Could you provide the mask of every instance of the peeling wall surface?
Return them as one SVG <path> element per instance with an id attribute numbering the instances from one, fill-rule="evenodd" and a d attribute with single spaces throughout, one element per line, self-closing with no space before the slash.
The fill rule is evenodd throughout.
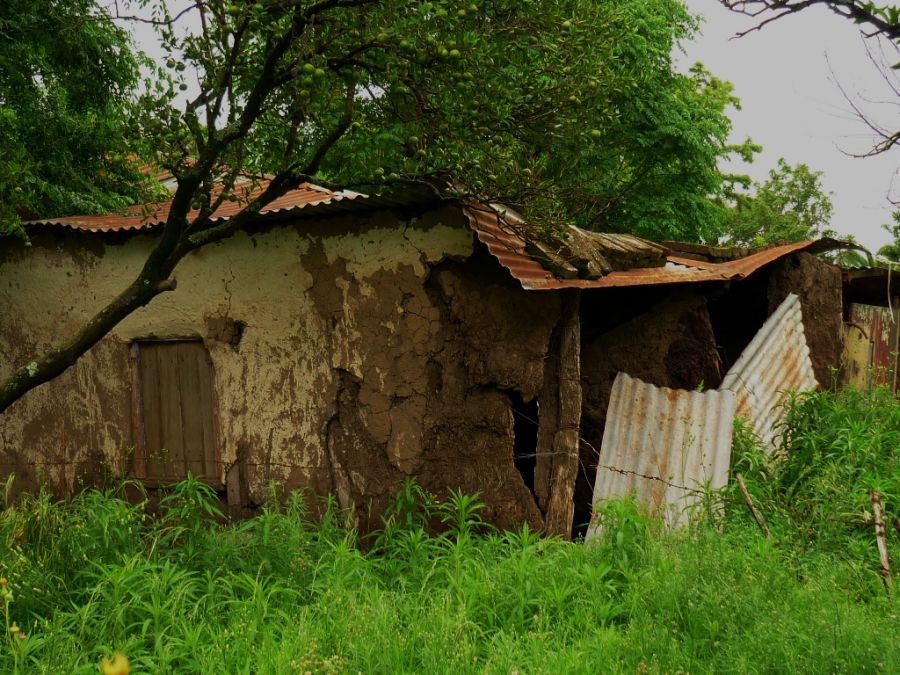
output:
<path id="1" fill-rule="evenodd" d="M 773 314 L 789 294 L 794 293 L 800 298 L 804 320 L 805 335 L 816 379 L 824 388 L 832 388 L 836 379 L 835 368 L 839 365 L 842 349 L 842 281 L 840 268 L 824 261 L 809 253 L 799 251 L 775 263 L 769 276 L 768 286 L 769 314 Z"/>
<path id="2" fill-rule="evenodd" d="M 287 490 L 304 489 L 317 496 L 335 492 L 341 505 L 354 511 L 361 527 L 383 510 L 403 476 L 414 475 L 427 490 L 440 494 L 451 488 L 480 493 L 490 509 L 485 515 L 500 526 L 542 523 L 534 498 L 513 464 L 513 394 L 528 402 L 540 392 L 550 336 L 559 318 L 559 299 L 553 294 L 529 295 L 485 252 L 477 248 L 459 208 L 447 207 L 411 219 L 388 212 L 282 225 L 238 235 L 190 255 L 174 272 L 179 286 L 128 317 L 61 377 L 28 393 L 0 417 L 0 476 L 16 472 L 16 489 L 35 489 L 39 482 L 64 495 L 108 476 L 130 475 L 133 465 L 132 342 L 144 339 L 201 339 L 213 362 L 223 486 L 240 486 L 242 505 L 261 503 L 272 480 Z M 0 378 L 70 335 L 135 277 L 155 239 L 147 234 L 113 237 L 68 232 L 35 234 L 33 248 L 0 250 Z"/>

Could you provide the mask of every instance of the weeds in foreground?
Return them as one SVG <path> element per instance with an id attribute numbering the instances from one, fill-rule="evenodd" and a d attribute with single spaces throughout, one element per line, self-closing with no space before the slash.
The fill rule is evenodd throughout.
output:
<path id="1" fill-rule="evenodd" d="M 221 524 L 214 495 L 198 481 L 182 482 L 164 501 L 158 519 L 111 493 L 87 492 L 66 503 L 54 503 L 45 495 L 26 497 L 0 512 L 0 575 L 7 580 L 6 635 L 0 642 L 0 672 L 96 673 L 102 658 L 113 669 L 115 652 L 127 654 L 132 672 L 342 673 L 347 672 L 900 672 L 898 605 L 880 588 L 871 531 L 863 521 L 856 491 L 872 483 L 882 489 L 889 514 L 896 514 L 895 402 L 818 395 L 793 402 L 782 457 L 767 458 L 741 436 L 735 458 L 774 533 L 764 538 L 736 495 L 725 490 L 723 507 L 678 533 L 666 534 L 628 498 L 601 506 L 602 536 L 586 544 L 570 544 L 528 531 L 498 532 L 481 521 L 478 497 L 454 493 L 437 502 L 412 481 L 402 484 L 380 531 L 361 540 L 331 506 L 313 522 L 300 495 L 292 495 L 283 506 L 273 502 L 255 519 L 231 525 Z M 856 414 L 867 414 L 865 427 L 855 425 Z"/>

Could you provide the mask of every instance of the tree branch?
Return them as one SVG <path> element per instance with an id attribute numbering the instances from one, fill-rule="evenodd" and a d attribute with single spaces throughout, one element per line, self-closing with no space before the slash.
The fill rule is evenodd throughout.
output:
<path id="1" fill-rule="evenodd" d="M 873 27 L 874 31 L 866 36 L 883 35 L 894 41 L 900 40 L 900 25 L 884 16 L 872 4 L 855 0 L 720 0 L 720 4 L 733 11 L 756 19 L 768 13 L 774 13 L 753 27 L 737 33 L 735 37 L 742 37 L 786 16 L 798 13 L 812 6 L 823 6 L 840 16 L 851 19 L 857 24 L 867 24 Z"/>

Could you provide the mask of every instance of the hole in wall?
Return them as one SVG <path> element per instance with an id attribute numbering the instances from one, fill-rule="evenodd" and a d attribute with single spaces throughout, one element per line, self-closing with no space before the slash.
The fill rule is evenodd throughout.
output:
<path id="1" fill-rule="evenodd" d="M 527 487 L 536 500 L 535 485 L 536 454 L 538 433 L 538 402 L 536 398 L 526 402 L 518 392 L 510 392 L 509 396 L 512 407 L 514 426 L 514 464 Z"/>

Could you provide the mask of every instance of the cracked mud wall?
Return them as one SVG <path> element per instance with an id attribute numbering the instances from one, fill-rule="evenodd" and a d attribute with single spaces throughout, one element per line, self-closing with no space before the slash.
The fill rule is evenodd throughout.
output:
<path id="1" fill-rule="evenodd" d="M 513 463 L 513 411 L 509 390 L 530 401 L 539 391 L 550 333 L 558 315 L 558 299 L 553 295 L 527 294 L 481 250 L 466 261 L 445 261 L 423 276 L 413 268 L 398 270 L 399 277 L 378 269 L 363 280 L 353 280 L 338 294 L 330 284 L 312 292 L 321 314 L 332 317 L 339 343 L 333 353 L 332 367 L 339 373 L 335 414 L 327 425 L 326 442 L 334 473 L 334 481 L 341 506 L 356 508 L 359 525 L 365 530 L 390 501 L 397 483 L 411 474 L 429 491 L 443 497 L 449 488 L 481 494 L 487 505 L 483 517 L 503 527 L 526 523 L 539 528 L 542 522 L 533 497 Z M 371 500 L 371 509 L 360 509 Z"/>
<path id="2" fill-rule="evenodd" d="M 490 507 L 486 517 L 500 524 L 541 523 L 533 498 L 514 467 L 511 392 L 532 400 L 540 388 L 550 332 L 558 317 L 558 301 L 553 295 L 527 294 L 484 251 L 475 252 L 472 234 L 458 209 L 448 208 L 409 220 L 390 213 L 291 224 L 239 235 L 193 254 L 175 270 L 178 287 L 127 318 L 65 374 L 25 396 L 0 417 L 0 474 L 17 473 L 17 489 L 35 489 L 40 482 L 63 494 L 100 481 L 104 473 L 128 475 L 132 461 L 131 342 L 142 339 L 202 339 L 213 361 L 222 465 L 220 481 L 237 465 L 244 502 L 261 503 L 272 480 L 284 490 L 303 489 L 316 496 L 335 491 L 342 505 L 354 509 L 361 524 L 387 504 L 402 477 L 413 474 L 430 491 L 441 494 L 452 488 L 481 493 Z M 0 253 L 0 378 L 74 331 L 133 278 L 152 244 L 152 237 L 57 232 L 36 235 L 32 249 Z"/>
<path id="3" fill-rule="evenodd" d="M 768 278 L 768 314 L 772 314 L 790 293 L 796 293 L 801 301 L 804 329 L 816 378 L 823 389 L 834 388 L 836 380 L 835 369 L 839 366 L 842 347 L 843 286 L 840 268 L 803 251 L 791 255 L 773 265 Z"/>

